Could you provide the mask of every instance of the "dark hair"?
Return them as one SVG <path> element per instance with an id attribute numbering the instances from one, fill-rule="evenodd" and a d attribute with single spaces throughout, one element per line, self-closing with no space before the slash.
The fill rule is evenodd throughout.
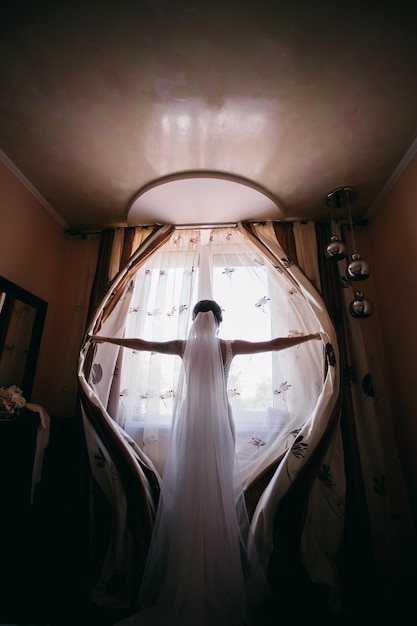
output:
<path id="1" fill-rule="evenodd" d="M 205 312 L 212 311 L 216 319 L 218 326 L 222 320 L 222 311 L 220 305 L 213 300 L 204 299 L 196 303 L 193 309 L 193 321 L 199 312 Z"/>

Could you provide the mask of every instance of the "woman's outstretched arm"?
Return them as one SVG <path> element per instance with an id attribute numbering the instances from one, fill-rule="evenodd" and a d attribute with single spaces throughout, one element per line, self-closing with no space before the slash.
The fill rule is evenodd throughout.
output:
<path id="1" fill-rule="evenodd" d="M 312 333 L 312 334 L 288 337 L 280 337 L 265 341 L 255 342 L 240 340 L 232 340 L 232 350 L 234 355 L 247 354 L 252 354 L 271 351 L 277 351 L 292 347 L 311 340 L 320 340 L 321 336 L 320 333 Z"/>
<path id="2" fill-rule="evenodd" d="M 161 353 L 182 356 L 184 342 L 181 340 L 173 340 L 164 342 L 148 341 L 138 338 L 126 338 L 108 337 L 97 335 L 90 336 L 90 341 L 97 343 L 102 343 L 104 342 L 113 344 L 138 351 L 156 352 Z"/>

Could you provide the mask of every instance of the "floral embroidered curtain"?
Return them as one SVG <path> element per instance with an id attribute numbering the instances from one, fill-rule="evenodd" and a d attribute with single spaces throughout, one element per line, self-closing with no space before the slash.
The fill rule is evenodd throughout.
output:
<path id="1" fill-rule="evenodd" d="M 344 482 L 342 457 L 332 453 L 341 446 L 337 423 L 338 407 L 337 345 L 331 323 L 319 295 L 302 272 L 296 279 L 288 270 L 290 263 L 276 243 L 273 253 L 263 243 L 251 241 L 251 236 L 241 226 L 237 229 L 187 232 L 177 229 L 142 263 L 136 263 L 135 255 L 130 264 L 138 267 L 133 276 L 131 269 L 118 278 L 88 331 L 111 335 L 139 336 L 161 340 L 187 336 L 192 305 L 200 297 L 210 294 L 221 303 L 225 311 L 221 330 L 228 338 L 265 339 L 271 336 L 303 334 L 322 328 L 325 344 L 304 344 L 290 354 L 280 353 L 269 355 L 269 363 L 265 365 L 251 357 L 246 364 L 236 362 L 236 372 L 231 371 L 229 396 L 236 419 L 237 452 L 259 549 L 266 568 L 273 552 L 273 524 L 276 508 L 302 467 L 318 462 L 317 447 L 324 436 L 332 442 L 327 463 L 332 466 L 331 456 L 338 460 L 332 474 L 339 484 L 318 480 L 310 492 L 329 509 L 330 518 L 312 523 L 307 533 L 320 545 L 316 526 L 326 526 L 333 539 L 332 551 L 340 541 L 344 513 L 336 502 L 343 502 Z M 107 465 L 111 466 L 111 475 L 119 475 L 118 462 L 103 452 L 104 442 L 97 438 L 88 415 L 88 406 L 92 399 L 111 429 L 152 473 L 156 483 L 160 480 L 169 432 L 169 421 L 179 363 L 172 362 L 169 374 L 161 367 L 162 355 L 139 355 L 108 344 L 99 344 L 92 355 L 86 343 L 85 356 L 91 369 L 81 363 L 80 380 L 84 395 L 83 401 L 85 428 L 89 434 L 88 449 L 93 470 L 101 482 Z M 303 549 L 305 565 L 313 577 L 331 586 L 336 584 L 337 575 L 331 563 L 333 558 L 323 545 L 320 550 Z M 123 557 L 127 552 L 123 546 L 113 546 L 111 552 L 118 555 L 117 563 L 102 573 L 101 582 L 95 590 L 95 598 L 103 599 L 109 578 L 117 568 L 123 569 Z M 122 489 L 116 494 L 107 489 L 115 514 L 121 524 L 120 514 L 128 506 Z M 268 491 L 261 485 L 266 472 L 273 476 L 275 486 Z M 330 361 L 324 347 L 330 345 L 334 359 Z M 262 372 L 257 383 L 253 375 Z M 334 502 L 333 508 L 328 506 L 329 499 Z M 150 511 L 156 505 L 150 501 Z M 329 492 L 324 499 L 323 489 Z"/>
<path id="2" fill-rule="evenodd" d="M 265 404 L 247 394 L 253 372 L 267 372 L 250 359 L 248 364 L 236 363 L 237 371 L 229 379 L 229 397 L 236 417 L 237 449 L 253 531 L 265 567 L 283 589 L 289 571 L 306 572 L 310 580 L 331 590 L 335 611 L 340 587 L 339 569 L 354 572 L 361 561 L 363 579 L 375 571 L 389 573 L 403 571 L 413 559 L 414 537 L 387 411 L 375 399 L 361 338 L 361 323 L 346 316 L 349 293 L 343 289 L 343 264 L 329 265 L 321 253 L 330 237 L 330 225 L 271 223 L 241 225 L 236 229 L 188 232 L 168 226 L 153 231 L 112 281 L 87 331 L 161 339 L 187 336 L 191 307 L 201 296 L 216 298 L 225 310 L 221 330 L 225 337 L 252 339 L 323 329 L 322 353 L 305 344 L 306 350 L 275 354 L 270 366 L 270 380 L 264 387 Z M 134 601 L 150 537 L 169 432 L 169 420 L 179 365 L 173 357 L 134 354 L 102 343 L 93 352 L 87 341 L 81 353 L 79 373 L 84 427 L 93 490 L 105 495 L 104 517 L 109 516 L 114 529 L 93 559 L 97 572 L 91 598 L 102 605 L 127 606 Z M 95 497 L 93 526 L 103 522 Z M 245 288 L 236 288 L 238 274 L 246 268 Z M 249 309 L 252 315 L 238 332 L 238 322 Z"/>
<path id="3" fill-rule="evenodd" d="M 135 275 L 130 302 L 121 332 L 126 336 L 137 336 L 160 341 L 187 336 L 190 323 L 190 312 L 194 303 L 204 295 L 215 298 L 224 309 L 224 321 L 219 329 L 222 338 L 241 337 L 250 340 L 265 340 L 272 336 L 304 334 L 309 321 L 299 313 L 296 319 L 287 312 L 301 307 L 290 303 L 297 300 L 295 287 L 284 279 L 239 229 L 226 229 L 177 231 Z M 229 396 L 236 426 L 236 448 L 244 482 L 251 480 L 255 471 L 261 471 L 276 457 L 277 437 L 283 438 L 282 449 L 287 447 L 288 433 L 313 409 L 322 381 L 321 348 L 316 347 L 316 354 L 304 346 L 293 353 L 281 353 L 245 356 L 234 360 L 229 377 Z M 112 417 L 140 445 L 162 474 L 169 437 L 170 424 L 180 361 L 161 355 L 122 350 L 106 346 L 98 349 L 103 353 L 118 354 L 116 368 L 107 368 L 114 372 L 107 404 Z M 101 389 L 101 393 L 107 393 L 108 381 Z"/>

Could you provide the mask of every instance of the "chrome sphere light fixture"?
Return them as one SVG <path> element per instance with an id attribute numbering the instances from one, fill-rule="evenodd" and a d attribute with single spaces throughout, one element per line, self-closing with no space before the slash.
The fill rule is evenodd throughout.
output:
<path id="1" fill-rule="evenodd" d="M 350 260 L 346 269 L 346 275 L 349 281 L 353 282 L 365 280 L 370 276 L 370 267 L 368 263 L 362 259 L 356 248 L 353 222 L 352 218 L 351 203 L 355 201 L 357 196 L 356 188 L 346 186 L 337 188 L 328 193 L 326 200 L 328 206 L 332 209 L 345 207 L 348 209 L 349 225 L 351 234 L 353 249 Z M 373 312 L 373 306 L 371 302 L 366 299 L 362 291 L 356 291 L 354 300 L 350 304 L 349 311 L 352 316 L 358 318 L 363 318 L 371 316 Z M 326 254 L 328 258 L 335 260 L 340 260 L 347 257 L 346 248 L 346 244 L 340 240 L 337 236 L 333 235 L 330 242 L 326 248 Z"/>
<path id="2" fill-rule="evenodd" d="M 338 235 L 332 234 L 330 240 L 325 249 L 326 257 L 330 260 L 335 261 L 339 261 L 347 257 L 347 247 L 345 242 L 341 240 Z M 326 199 L 326 203 L 330 208 L 332 226 L 334 221 L 333 216 L 333 208 L 340 208 L 345 205 L 346 199 L 344 195 L 340 193 L 341 187 L 328 193 Z"/>
<path id="3" fill-rule="evenodd" d="M 359 253 L 355 252 L 351 256 L 351 261 L 347 267 L 347 276 L 350 281 L 359 281 L 364 280 L 368 278 L 370 274 L 370 268 L 368 263 L 362 259 Z"/>
<path id="4" fill-rule="evenodd" d="M 356 198 L 356 191 L 352 188 L 347 187 L 343 188 L 346 195 L 346 201 L 348 209 L 350 230 L 352 239 L 353 249 L 350 262 L 347 267 L 347 276 L 350 281 L 359 281 L 367 279 L 370 274 L 370 268 L 368 263 L 362 259 L 359 253 L 357 252 L 355 239 L 351 208 L 351 204 Z M 354 194 L 350 193 L 353 190 Z"/>
<path id="5" fill-rule="evenodd" d="M 349 307 L 349 311 L 352 316 L 356 318 L 363 318 L 370 317 L 373 312 L 373 306 L 372 302 L 367 299 L 361 291 L 356 291 L 354 300 L 350 303 Z"/>
<path id="6" fill-rule="evenodd" d="M 327 258 L 334 261 L 338 261 L 346 258 L 347 254 L 347 248 L 345 243 L 336 235 L 332 235 L 330 241 L 326 247 L 325 251 Z"/>

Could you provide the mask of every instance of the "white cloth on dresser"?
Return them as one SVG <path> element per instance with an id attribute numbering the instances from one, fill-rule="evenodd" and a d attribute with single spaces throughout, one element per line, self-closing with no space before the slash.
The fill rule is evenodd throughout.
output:
<path id="1" fill-rule="evenodd" d="M 26 403 L 26 407 L 31 411 L 39 413 L 40 423 L 37 432 L 37 438 L 34 461 L 32 474 L 31 497 L 31 504 L 33 504 L 37 484 L 41 483 L 44 454 L 44 452 L 49 442 L 50 434 L 50 425 L 51 419 L 49 415 L 43 407 L 37 404 L 30 403 Z"/>

